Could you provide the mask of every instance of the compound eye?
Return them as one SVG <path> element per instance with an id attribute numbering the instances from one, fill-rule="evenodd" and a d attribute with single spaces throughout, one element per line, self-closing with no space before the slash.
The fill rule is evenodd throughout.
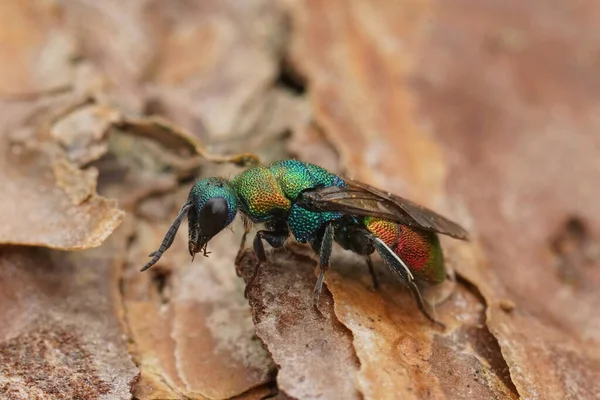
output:
<path id="1" fill-rule="evenodd" d="M 201 232 L 201 236 L 205 239 L 210 239 L 226 227 L 227 225 L 229 213 L 229 206 L 225 198 L 215 198 L 208 200 L 202 208 L 198 216 L 198 224 Z"/>

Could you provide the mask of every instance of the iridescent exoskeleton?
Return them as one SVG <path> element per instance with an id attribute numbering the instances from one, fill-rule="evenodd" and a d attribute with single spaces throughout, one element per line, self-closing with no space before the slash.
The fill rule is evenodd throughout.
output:
<path id="1" fill-rule="evenodd" d="M 299 243 L 308 243 L 319 256 L 320 273 L 314 289 L 314 303 L 317 308 L 324 277 L 328 268 L 334 240 L 343 247 L 365 257 L 376 287 L 377 282 L 370 256 L 376 250 L 383 260 L 412 292 L 420 310 L 429 320 L 442 325 L 429 314 L 424 305 L 416 280 L 420 279 L 430 284 L 440 284 L 446 277 L 442 251 L 437 234 L 440 233 L 464 240 L 468 236 L 462 227 L 430 210 L 398 196 L 385 192 L 363 183 L 335 175 L 316 165 L 294 160 L 285 160 L 245 170 L 230 181 L 216 177 L 201 179 L 195 184 L 158 250 L 151 254 L 152 260 L 141 269 L 146 270 L 156 263 L 171 244 L 182 220 L 187 215 L 189 223 L 189 251 L 192 256 L 201 251 L 206 255 L 206 249 L 210 240 L 233 221 L 239 209 L 245 218 L 253 223 L 264 224 L 265 229 L 258 231 L 252 244 L 259 261 L 245 291 L 252 286 L 262 263 L 267 261 L 263 240 L 275 248 L 282 247 L 291 234 Z M 244 246 L 248 228 L 241 241 Z"/>

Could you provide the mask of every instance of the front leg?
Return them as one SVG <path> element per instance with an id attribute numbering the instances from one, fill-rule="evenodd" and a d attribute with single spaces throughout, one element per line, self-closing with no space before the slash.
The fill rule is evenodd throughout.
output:
<path id="1" fill-rule="evenodd" d="M 248 280 L 244 293 L 246 299 L 257 277 L 261 266 L 267 259 L 263 243 L 262 241 L 265 240 L 274 248 L 282 248 L 289 235 L 289 230 L 272 231 L 262 230 L 257 232 L 253 241 L 253 245 L 254 251 L 258 259 L 258 262 L 249 281 Z"/>
<path id="2" fill-rule="evenodd" d="M 240 277 L 242 276 L 241 271 L 241 261 L 242 257 L 245 252 L 246 241 L 247 237 L 251 230 L 252 226 L 252 221 L 246 216 L 242 214 L 242 218 L 244 229 L 244 233 L 243 233 L 239 248 L 235 259 L 236 273 Z"/>

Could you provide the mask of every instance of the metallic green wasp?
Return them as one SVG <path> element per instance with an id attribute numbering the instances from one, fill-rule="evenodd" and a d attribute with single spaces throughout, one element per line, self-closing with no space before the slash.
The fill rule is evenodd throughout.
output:
<path id="1" fill-rule="evenodd" d="M 314 303 L 317 308 L 325 274 L 329 265 L 334 240 L 343 247 L 365 257 L 376 287 L 377 282 L 370 256 L 375 250 L 396 275 L 411 291 L 421 312 L 432 322 L 443 325 L 434 319 L 425 308 L 416 280 L 420 279 L 432 284 L 442 283 L 446 277 L 442 252 L 437 234 L 445 234 L 464 241 L 468 235 L 462 227 L 428 209 L 402 198 L 360 182 L 337 176 L 316 165 L 294 160 L 285 160 L 248 169 L 230 180 L 215 177 L 201 179 L 194 186 L 158 250 L 150 254 L 152 258 L 141 270 L 146 270 L 156 263 L 171 244 L 184 217 L 189 217 L 189 251 L 192 256 L 202 251 L 205 256 L 209 241 L 233 221 L 238 211 L 251 222 L 264 225 L 265 229 L 258 231 L 252 244 L 259 261 L 245 291 L 252 286 L 261 266 L 267 259 L 263 243 L 265 241 L 275 248 L 282 247 L 291 234 L 299 243 L 308 243 L 319 256 L 320 272 L 314 290 Z M 248 232 L 244 232 L 243 245 Z"/>

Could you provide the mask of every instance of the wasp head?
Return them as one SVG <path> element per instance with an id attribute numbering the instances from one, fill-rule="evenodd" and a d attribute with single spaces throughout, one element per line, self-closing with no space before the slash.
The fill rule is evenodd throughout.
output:
<path id="1" fill-rule="evenodd" d="M 209 241 L 232 222 L 236 215 L 237 211 L 237 197 L 234 189 L 230 182 L 221 178 L 212 177 L 199 180 L 191 189 L 188 199 L 192 204 L 188 212 L 189 234 L 189 251 L 192 258 L 198 252 L 203 251 L 205 256 L 207 255 L 206 247 Z"/>

